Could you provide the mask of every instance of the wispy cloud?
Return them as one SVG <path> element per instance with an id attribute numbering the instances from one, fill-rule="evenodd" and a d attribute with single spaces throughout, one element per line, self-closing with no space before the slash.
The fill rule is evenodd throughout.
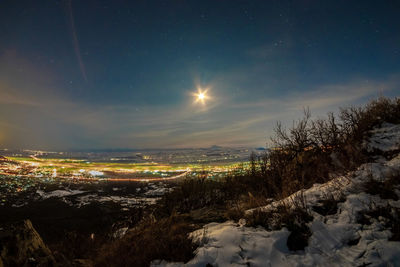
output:
<path id="1" fill-rule="evenodd" d="M 203 107 L 193 103 L 193 99 L 188 95 L 186 101 L 180 104 L 159 106 L 149 105 L 100 105 L 90 102 L 72 99 L 58 89 L 56 90 L 52 81 L 55 77 L 50 73 L 36 68 L 14 55 L 4 55 L 0 69 L 7 71 L 0 74 L 0 131 L 2 146 L 54 149 L 116 147 L 134 148 L 157 147 L 203 147 L 215 144 L 231 146 L 257 146 L 264 145 L 272 133 L 273 127 L 277 120 L 288 123 L 300 117 L 303 107 L 309 107 L 315 116 L 323 115 L 328 111 L 336 111 L 338 107 L 362 103 L 382 92 L 386 94 L 393 94 L 400 84 L 400 75 L 396 74 L 382 80 L 370 80 L 360 77 L 346 83 L 330 84 L 314 87 L 307 91 L 291 91 L 266 98 L 267 93 L 261 94 L 249 99 L 242 98 L 243 94 L 233 94 L 234 81 L 226 77 L 217 77 L 210 92 L 213 98 Z M 22 66 L 26 79 L 9 79 L 18 75 Z"/>

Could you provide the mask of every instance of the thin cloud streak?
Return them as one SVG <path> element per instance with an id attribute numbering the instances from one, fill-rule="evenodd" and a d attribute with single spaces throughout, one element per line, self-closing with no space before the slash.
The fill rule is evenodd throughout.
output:
<path id="1" fill-rule="evenodd" d="M 79 66 L 82 76 L 86 82 L 88 81 L 86 71 L 86 69 L 81 56 L 80 48 L 78 39 L 75 26 L 75 21 L 74 19 L 72 5 L 71 0 L 67 0 L 66 4 L 67 10 L 67 12 L 71 35 L 72 35 L 72 41 L 74 48 L 75 53 L 78 61 Z"/>

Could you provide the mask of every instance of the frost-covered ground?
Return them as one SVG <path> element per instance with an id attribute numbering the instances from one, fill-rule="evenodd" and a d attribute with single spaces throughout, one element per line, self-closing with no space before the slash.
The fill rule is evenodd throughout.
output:
<path id="1" fill-rule="evenodd" d="M 192 233 L 193 240 L 200 245 L 195 252 L 195 257 L 187 263 L 170 263 L 163 261 L 154 261 L 153 266 L 205 266 L 209 263 L 213 266 L 400 266 L 400 242 L 388 241 L 392 235 L 391 230 L 387 228 L 388 219 L 381 216 L 377 216 L 369 218 L 370 223 L 360 223 L 360 214 L 379 208 L 400 208 L 400 200 L 388 199 L 381 199 L 379 195 L 372 195 L 365 192 L 365 183 L 371 179 L 382 182 L 400 171 L 400 154 L 389 160 L 378 158 L 375 162 L 362 165 L 355 171 L 336 178 L 324 184 L 316 184 L 311 188 L 295 194 L 282 201 L 291 206 L 293 200 L 300 196 L 304 196 L 305 203 L 314 219 L 308 225 L 312 234 L 304 251 L 290 251 L 286 244 L 290 232 L 286 228 L 276 231 L 268 231 L 261 227 L 255 228 L 245 226 L 245 221 L 241 220 L 237 223 L 230 221 L 223 223 L 211 223 Z M 364 144 L 369 151 L 379 151 L 383 152 L 398 151 L 400 142 L 400 125 L 385 124 L 372 131 L 370 141 Z M 325 216 L 313 211 L 313 207 L 321 205 L 319 201 L 330 197 L 342 199 L 335 214 Z M 258 209 L 269 210 L 283 203 L 279 201 Z M 400 192 L 397 186 L 395 193 L 399 198 Z"/>

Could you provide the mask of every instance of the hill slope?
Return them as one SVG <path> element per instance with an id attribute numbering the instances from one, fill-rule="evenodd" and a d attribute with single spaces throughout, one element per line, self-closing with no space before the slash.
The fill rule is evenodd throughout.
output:
<path id="1" fill-rule="evenodd" d="M 400 181 L 400 125 L 385 123 L 370 132 L 370 138 L 363 144 L 367 150 L 373 153 L 374 162 L 363 164 L 356 170 L 335 178 L 324 184 L 316 184 L 309 189 L 300 191 L 280 201 L 273 202 L 266 206 L 247 211 L 248 219 L 256 212 L 270 217 L 270 212 L 283 206 L 291 209 L 302 208 L 313 217 L 306 225 L 309 231 L 307 243 L 304 250 L 291 251 L 288 247 L 291 233 L 286 227 L 276 230 L 267 230 L 261 227 L 248 227 L 249 222 L 243 219 L 236 223 L 232 221 L 221 223 L 211 223 L 192 233 L 191 238 L 200 245 L 195 252 L 195 257 L 187 263 L 168 263 L 164 261 L 153 261 L 153 266 L 205 266 L 209 263 L 213 266 L 365 266 L 400 266 L 400 193 L 399 189 Z M 272 225 L 274 218 L 266 218 Z"/>

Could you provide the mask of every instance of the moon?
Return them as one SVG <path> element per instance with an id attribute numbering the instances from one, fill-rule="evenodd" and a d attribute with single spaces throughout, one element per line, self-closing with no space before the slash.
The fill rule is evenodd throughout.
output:
<path id="1" fill-rule="evenodd" d="M 203 104 L 205 104 L 205 101 L 210 98 L 209 97 L 207 94 L 207 90 L 204 90 L 204 91 L 200 89 L 199 88 L 197 93 L 194 93 L 195 99 L 196 104 L 198 102 L 199 102 Z"/>

